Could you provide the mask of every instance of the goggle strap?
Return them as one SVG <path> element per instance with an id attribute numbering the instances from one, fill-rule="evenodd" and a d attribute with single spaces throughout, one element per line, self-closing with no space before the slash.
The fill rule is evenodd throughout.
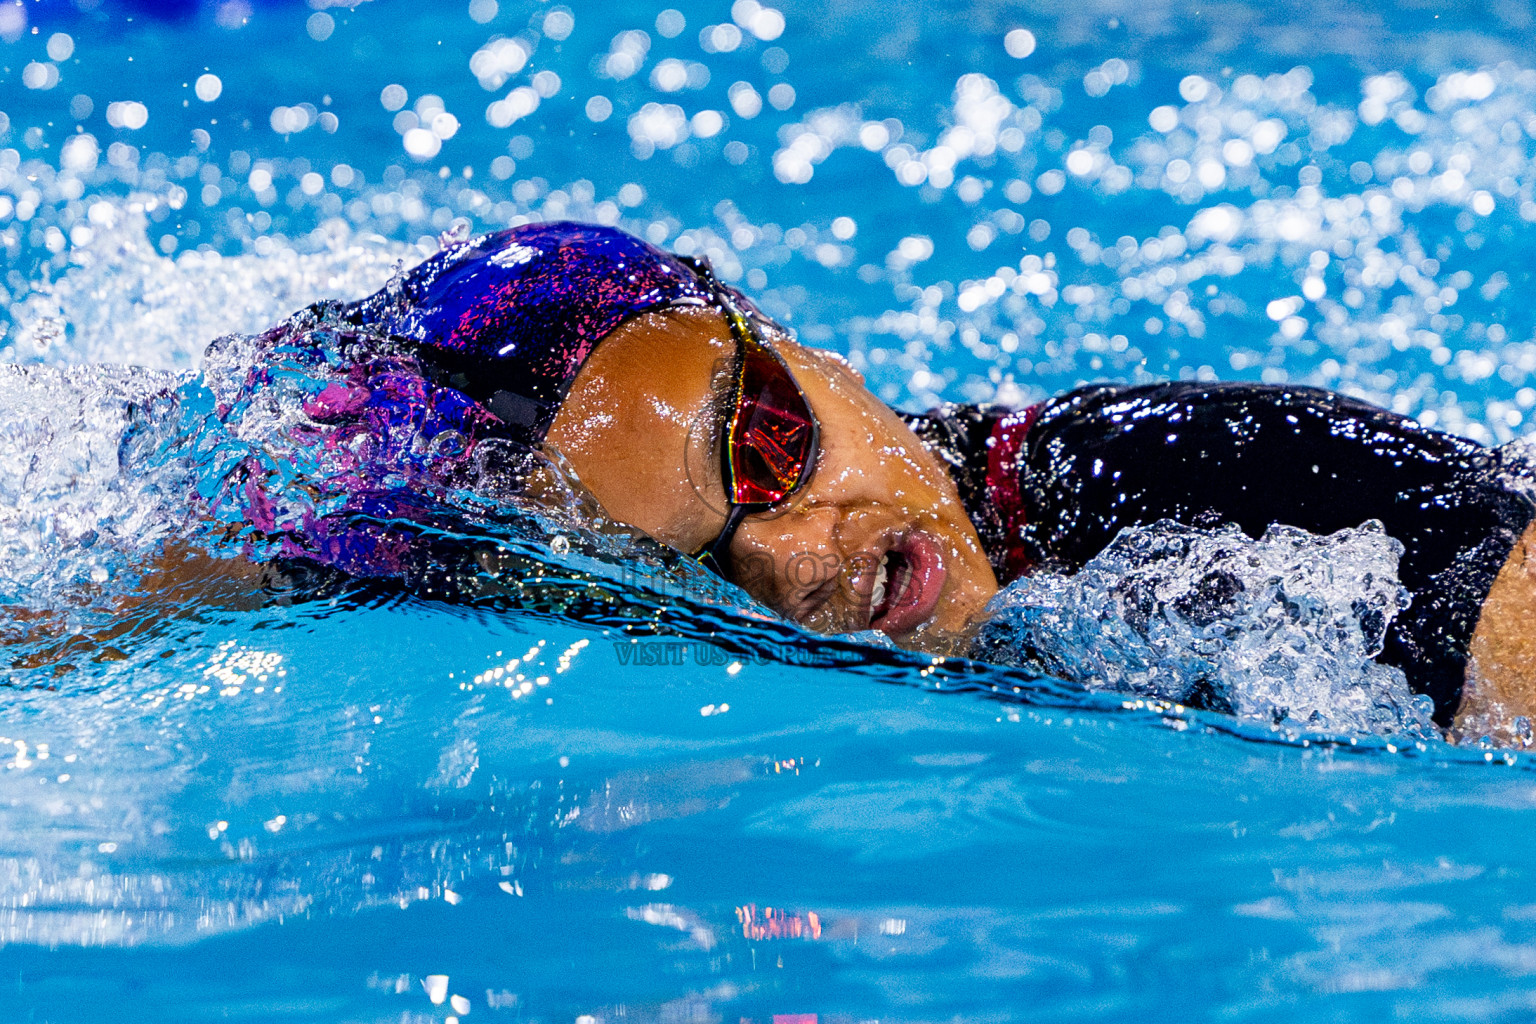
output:
<path id="1" fill-rule="evenodd" d="M 697 560 L 708 569 L 725 578 L 730 549 L 735 534 L 748 513 L 748 509 L 741 505 L 732 505 L 725 526 L 715 540 L 697 556 Z"/>

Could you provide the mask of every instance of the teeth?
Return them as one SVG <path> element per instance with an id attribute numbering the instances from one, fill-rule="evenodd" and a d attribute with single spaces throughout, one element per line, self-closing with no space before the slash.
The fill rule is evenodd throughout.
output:
<path id="1" fill-rule="evenodd" d="M 879 609 L 885 601 L 888 578 L 888 570 L 889 554 L 883 556 L 877 568 L 874 585 L 871 592 L 870 605 L 871 609 Z"/>

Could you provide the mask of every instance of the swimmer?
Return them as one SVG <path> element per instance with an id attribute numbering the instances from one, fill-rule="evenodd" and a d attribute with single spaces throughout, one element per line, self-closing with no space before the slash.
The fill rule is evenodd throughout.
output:
<path id="1" fill-rule="evenodd" d="M 575 480 L 609 517 L 691 557 L 805 628 L 829 633 L 877 629 L 907 648 L 959 653 L 999 586 L 1041 567 L 1068 572 L 1082 566 L 1126 527 L 1168 519 L 1201 527 L 1230 521 L 1254 537 L 1276 522 L 1326 534 L 1378 519 L 1404 547 L 1399 573 L 1414 602 L 1391 626 L 1382 656 L 1434 702 L 1435 720 L 1453 738 L 1517 740 L 1536 704 L 1536 540 L 1530 497 L 1507 482 L 1520 471 L 1514 458 L 1341 395 L 1307 387 L 1184 383 L 1085 387 L 1022 410 L 952 405 L 919 416 L 898 414 L 869 392 L 860 374 L 838 355 L 801 345 L 699 260 L 671 255 L 613 228 L 557 223 L 527 225 L 451 245 L 384 290 L 353 305 L 322 304 L 317 313 L 357 329 L 357 364 L 304 410 L 347 452 L 364 439 L 372 462 L 353 466 L 354 511 L 386 507 L 386 519 L 430 519 L 411 492 L 448 488 L 465 464 L 538 451 L 512 474 L 521 492 L 564 502 L 559 475 Z M 406 573 L 411 544 L 396 534 L 334 516 L 307 523 L 292 535 L 289 554 L 364 577 Z M 248 520 L 264 530 L 280 529 L 272 498 L 255 475 L 243 489 Z"/>

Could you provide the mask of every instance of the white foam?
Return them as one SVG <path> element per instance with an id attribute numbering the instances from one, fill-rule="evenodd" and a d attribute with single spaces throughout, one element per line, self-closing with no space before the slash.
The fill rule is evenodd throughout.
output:
<path id="1" fill-rule="evenodd" d="M 75 602 L 62 600 L 58 588 L 102 583 L 118 569 L 123 553 L 148 548 L 174 519 L 156 496 L 122 474 L 119 454 L 124 436 L 134 421 L 133 406 L 147 409 L 157 402 L 169 403 L 180 378 L 175 374 L 122 367 L 87 366 L 67 368 L 0 366 L 0 405 L 7 413 L 0 421 L 0 597 L 40 608 L 61 607 Z"/>
<path id="2" fill-rule="evenodd" d="M 355 300 L 378 290 L 401 263 L 422 258 L 417 248 L 354 231 L 343 221 L 330 221 L 306 238 L 299 248 L 265 238 L 256 252 L 235 256 L 192 250 L 172 258 L 161 255 L 150 242 L 143 200 L 96 199 L 91 203 L 89 241 L 70 250 L 70 267 L 55 280 L 37 282 L 9 308 L 13 326 L 9 345 L 0 350 L 0 359 L 61 365 L 98 362 L 136 365 L 160 369 L 196 369 L 210 340 L 225 334 L 259 332 L 314 301 L 325 298 Z"/>
<path id="3" fill-rule="evenodd" d="M 1074 576 L 1042 572 L 1015 582 L 992 602 L 993 619 L 978 642 L 977 654 L 993 661 L 1036 666 L 1095 690 L 1126 692 L 1230 712 L 1242 718 L 1329 732 L 1433 733 L 1428 698 L 1414 696 L 1400 670 L 1376 662 L 1388 625 L 1409 600 L 1395 573 L 1402 548 L 1375 521 L 1325 537 L 1277 524 L 1256 541 L 1232 525 L 1208 531 L 1165 522 L 1126 531 Z"/>

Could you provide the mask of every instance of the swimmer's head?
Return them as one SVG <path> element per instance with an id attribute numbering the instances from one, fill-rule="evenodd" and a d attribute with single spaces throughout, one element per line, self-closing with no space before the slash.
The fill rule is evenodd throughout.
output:
<path id="1" fill-rule="evenodd" d="M 684 261 L 612 228 L 552 223 L 511 229 L 447 250 L 416 269 L 402 283 L 354 307 L 350 315 L 417 342 L 422 358 L 451 385 L 478 400 L 505 424 L 508 436 L 555 452 L 609 515 L 690 556 L 713 552 L 710 566 L 786 616 L 825 633 L 878 628 L 905 645 L 944 650 L 975 619 L 997 587 L 993 571 L 947 472 L 895 413 L 869 392 L 857 372 L 834 353 L 803 347 L 697 262 Z"/>

